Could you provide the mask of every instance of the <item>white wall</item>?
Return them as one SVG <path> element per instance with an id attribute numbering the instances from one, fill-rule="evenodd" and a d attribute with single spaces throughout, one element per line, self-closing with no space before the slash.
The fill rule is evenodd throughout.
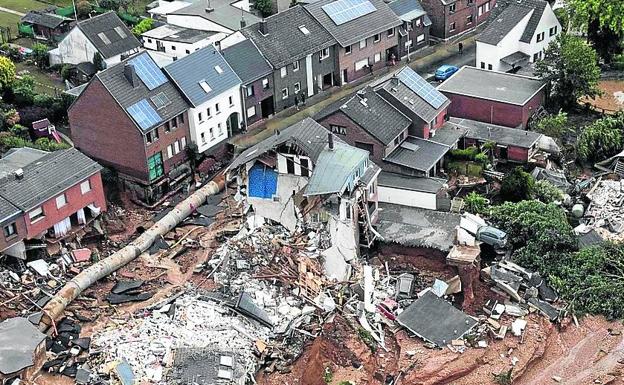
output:
<path id="1" fill-rule="evenodd" d="M 180 26 L 185 28 L 189 28 L 206 31 L 217 32 L 222 32 L 228 34 L 233 32 L 233 31 L 223 26 L 203 18 L 199 16 L 189 15 L 167 15 L 167 22 L 168 24 Z"/>
<path id="2" fill-rule="evenodd" d="M 301 168 L 301 159 L 306 159 L 308 162 L 309 175 L 311 175 L 313 167 L 312 163 L 309 157 L 305 156 L 292 155 L 288 154 L 284 155 L 285 154 L 278 154 L 277 159 L 278 172 L 283 174 L 287 174 L 287 162 L 286 157 L 293 158 L 294 160 L 294 175 L 302 175 Z"/>
<path id="3" fill-rule="evenodd" d="M 522 43 L 524 52 L 530 55 L 530 61 L 533 62 L 533 56 L 534 54 L 544 50 L 549 44 L 553 40 L 561 33 L 561 26 L 557 18 L 549 4 L 547 4 L 534 35 L 531 40 L 531 44 Z M 550 28 L 557 26 L 557 34 L 551 37 L 549 33 Z M 538 43 L 537 40 L 537 34 L 544 32 L 544 40 Z"/>
<path id="4" fill-rule="evenodd" d="M 236 44 L 241 42 L 247 39 L 240 31 L 237 31 L 233 33 L 220 40 L 218 44 L 221 49 L 225 49 Z"/>
<path id="5" fill-rule="evenodd" d="M 485 69 L 488 69 L 488 65 L 492 64 L 492 70 L 505 72 L 512 67 L 500 62 L 500 59 L 518 51 L 523 51 L 521 45 L 520 39 L 526 28 L 532 12 L 530 12 L 496 45 L 492 45 L 477 41 L 476 48 L 476 67 L 481 69 L 481 63 L 485 62 Z"/>
<path id="6" fill-rule="evenodd" d="M 208 38 L 191 44 L 187 43 L 169 41 L 165 40 L 142 36 L 143 46 L 147 49 L 157 51 L 157 42 L 160 41 L 165 50 L 160 52 L 172 57 L 179 59 L 197 50 L 210 45 L 224 37 L 226 33 L 218 33 Z M 189 53 L 185 52 L 188 50 Z M 175 50 L 172 48 L 175 47 Z"/>
<path id="7" fill-rule="evenodd" d="M 84 34 L 78 27 L 74 27 L 58 45 L 58 47 L 55 51 L 56 55 L 50 55 L 51 65 L 60 64 L 78 64 L 84 62 L 92 62 L 94 56 L 97 51 L 94 45 L 88 40 Z"/>
<path id="8" fill-rule="evenodd" d="M 411 207 L 416 207 L 434 210 L 437 208 L 436 199 L 436 194 L 416 191 L 399 189 L 395 188 L 378 185 L 378 201 L 383 202 L 396 204 Z"/>

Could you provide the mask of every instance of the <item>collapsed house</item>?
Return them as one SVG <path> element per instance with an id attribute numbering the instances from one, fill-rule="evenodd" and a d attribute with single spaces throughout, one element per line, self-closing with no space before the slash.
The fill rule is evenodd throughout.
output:
<path id="1" fill-rule="evenodd" d="M 8 319 L 0 323 L 0 384 L 12 384 L 16 381 L 30 379 L 33 375 L 39 371 L 45 360 L 46 343 L 45 345 L 46 335 L 42 333 L 29 321 L 25 318 L 17 317 Z"/>
<path id="2" fill-rule="evenodd" d="M 358 255 L 360 247 L 370 247 L 378 235 L 373 226 L 377 219 L 377 177 L 380 171 L 379 167 L 370 161 L 368 151 L 349 146 L 311 119 L 304 119 L 243 152 L 228 168 L 229 179 L 236 177 L 240 195 L 247 210 L 253 210 L 255 220 L 268 219 L 279 223 L 291 231 L 299 227 L 310 227 L 329 231 L 332 245 L 322 253 L 326 259 L 326 273 L 330 278 L 343 279 L 347 277 L 350 270 L 347 263 Z"/>

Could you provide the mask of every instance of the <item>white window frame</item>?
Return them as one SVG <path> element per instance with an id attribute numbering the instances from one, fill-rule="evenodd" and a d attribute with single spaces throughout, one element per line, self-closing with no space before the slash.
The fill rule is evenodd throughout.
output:
<path id="1" fill-rule="evenodd" d="M 388 30 L 387 33 L 387 37 L 389 38 L 394 36 L 395 34 L 395 29 L 394 27 L 389 29 Z M 388 32 L 388 31 L 392 31 L 390 32 Z"/>
<path id="2" fill-rule="evenodd" d="M 364 69 L 368 64 L 368 59 L 366 58 L 367 59 L 363 59 L 354 63 L 354 67 L 355 71 L 358 71 Z"/>
<path id="3" fill-rule="evenodd" d="M 67 198 L 64 192 L 55 198 L 55 200 L 57 209 L 61 209 L 61 208 L 66 206 L 67 204 Z"/>
<path id="4" fill-rule="evenodd" d="M 381 39 L 381 34 L 379 33 L 374 35 L 373 40 L 374 43 L 378 43 Z"/>
<path id="5" fill-rule="evenodd" d="M 285 66 L 280 69 L 280 77 L 282 78 L 286 77 L 288 73 L 287 68 L 286 66 Z"/>
<path id="6" fill-rule="evenodd" d="M 329 57 L 329 47 L 328 47 L 321 50 L 319 56 L 320 60 L 323 60 Z"/>
<path id="7" fill-rule="evenodd" d="M 173 157 L 173 150 L 172 145 L 168 145 L 167 148 L 167 158 L 170 159 Z"/>
<path id="8" fill-rule="evenodd" d="M 300 65 L 299 60 L 293 62 L 293 72 L 295 72 L 299 70 L 300 69 Z"/>
<path id="9" fill-rule="evenodd" d="M 180 139 L 181 143 L 181 149 L 183 150 L 185 149 L 187 145 L 186 141 L 186 137 L 183 137 Z"/>
<path id="10" fill-rule="evenodd" d="M 359 49 L 361 50 L 365 48 L 366 48 L 367 44 L 367 39 L 362 39 L 364 40 L 360 40 L 359 45 Z"/>
<path id="11" fill-rule="evenodd" d="M 223 131 L 222 124 L 220 123 L 217 124 L 218 131 L 218 135 L 221 136 L 223 135 Z"/>
<path id="12" fill-rule="evenodd" d="M 418 43 L 423 42 L 425 39 L 425 34 L 422 34 L 417 36 L 416 41 Z"/>
<path id="13" fill-rule="evenodd" d="M 289 91 L 288 88 L 284 88 L 281 90 L 282 96 L 282 100 L 283 100 L 287 99 L 289 95 Z"/>
<path id="14" fill-rule="evenodd" d="M 350 55 L 352 52 L 352 45 L 349 45 L 345 47 L 345 55 Z"/>
<path id="15" fill-rule="evenodd" d="M 294 89 L 294 94 L 298 94 L 301 90 L 301 84 L 300 82 L 296 82 L 293 87 Z"/>
<path id="16" fill-rule="evenodd" d="M 178 154 L 180 151 L 180 143 L 177 141 L 175 141 L 173 145 L 174 146 L 173 151 L 174 154 Z"/>
<path id="17" fill-rule="evenodd" d="M 29 219 L 31 223 L 34 223 L 46 217 L 42 207 L 41 206 L 32 210 L 28 213 Z"/>
<path id="18" fill-rule="evenodd" d="M 247 115 L 248 117 L 252 117 L 256 115 L 256 107 L 254 106 L 250 106 L 247 110 Z"/>
<path id="19" fill-rule="evenodd" d="M 89 179 L 87 179 L 80 184 L 81 194 L 83 195 L 91 191 L 92 187 Z"/>
<path id="20" fill-rule="evenodd" d="M 264 89 L 268 89 L 270 87 L 270 83 L 268 78 L 264 78 L 262 81 L 263 90 Z"/>
<path id="21" fill-rule="evenodd" d="M 377 63 L 381 61 L 381 52 L 379 52 L 374 55 L 374 63 Z"/>

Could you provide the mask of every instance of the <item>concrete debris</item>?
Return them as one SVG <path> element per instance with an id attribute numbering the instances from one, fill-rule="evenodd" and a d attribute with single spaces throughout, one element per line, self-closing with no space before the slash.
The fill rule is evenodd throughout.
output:
<path id="1" fill-rule="evenodd" d="M 518 337 L 522 336 L 522 334 L 527 325 L 527 321 L 523 319 L 517 319 L 515 320 L 514 320 L 511 326 L 512 331 L 513 335 Z"/>
<path id="2" fill-rule="evenodd" d="M 586 196 L 590 202 L 583 216 L 583 222 L 586 226 L 586 232 L 592 229 L 596 229 L 603 238 L 613 241 L 620 241 L 623 239 L 624 223 L 624 186 L 623 181 L 619 181 L 599 179 Z"/>

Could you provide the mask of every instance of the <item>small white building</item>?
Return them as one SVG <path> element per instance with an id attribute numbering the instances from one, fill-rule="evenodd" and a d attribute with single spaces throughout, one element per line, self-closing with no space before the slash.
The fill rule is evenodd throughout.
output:
<path id="1" fill-rule="evenodd" d="M 542 59 L 544 50 L 548 45 L 561 31 L 561 26 L 549 3 L 544 0 L 520 0 L 507 6 L 497 17 L 492 19 L 489 25 L 478 37 L 476 43 L 476 64 L 478 68 L 489 70 L 505 72 L 514 72 L 523 67 Z"/>
<path id="2" fill-rule="evenodd" d="M 258 22 L 262 19 L 250 12 L 250 4 L 248 0 L 244 0 L 236 2 L 229 0 L 199 0 L 187 6 L 168 13 L 165 18 L 168 24 L 197 29 L 212 32 L 221 32 L 227 35 L 247 26 Z"/>
<path id="3" fill-rule="evenodd" d="M 174 60 L 179 59 L 189 54 L 207 46 L 214 44 L 227 35 L 224 33 L 203 31 L 165 24 L 142 34 L 141 39 L 145 49 L 159 52 L 170 57 Z"/>
<path id="4" fill-rule="evenodd" d="M 189 126 L 191 141 L 196 144 L 200 153 L 211 153 L 219 151 L 227 138 L 240 130 L 242 119 L 242 110 L 240 94 L 241 81 L 217 49 L 212 45 L 194 52 L 168 65 L 163 68 L 191 105 L 189 112 Z"/>
<path id="5" fill-rule="evenodd" d="M 115 13 L 111 11 L 79 22 L 59 43 L 57 48 L 49 51 L 50 65 L 63 64 L 77 64 L 87 62 L 94 63 L 95 54 L 99 53 L 103 60 L 103 67 L 106 68 L 118 63 L 127 57 L 142 50 L 140 42 Z"/>

